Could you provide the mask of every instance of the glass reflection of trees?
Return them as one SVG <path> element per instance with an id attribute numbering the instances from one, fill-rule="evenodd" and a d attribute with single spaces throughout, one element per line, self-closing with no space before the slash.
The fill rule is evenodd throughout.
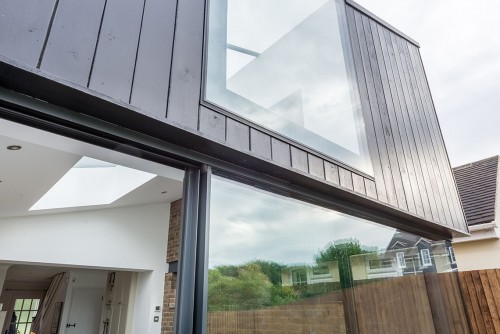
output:
<path id="1" fill-rule="evenodd" d="M 208 311 L 229 311 L 258 309 L 271 306 L 287 304 L 307 298 L 351 287 L 353 283 L 350 260 L 351 256 L 369 253 L 377 252 L 377 248 L 363 245 L 356 239 L 341 239 L 328 244 L 314 256 L 315 261 L 314 265 L 292 266 L 264 260 L 255 260 L 239 265 L 222 265 L 209 269 L 208 280 Z M 292 279 L 288 283 L 282 278 L 293 271 L 307 274 L 307 281 L 303 282 L 304 278 L 297 282 Z"/>

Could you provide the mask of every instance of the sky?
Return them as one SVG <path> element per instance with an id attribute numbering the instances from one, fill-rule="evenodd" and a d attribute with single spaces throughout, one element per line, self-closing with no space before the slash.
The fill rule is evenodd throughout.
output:
<path id="1" fill-rule="evenodd" d="M 290 265 L 314 265 L 316 255 L 330 246 L 332 242 L 340 242 L 353 238 L 357 239 L 364 248 L 385 250 L 394 235 L 396 229 L 338 213 L 335 211 L 277 195 L 218 177 L 213 177 L 212 182 L 211 206 L 210 215 L 209 268 L 221 265 L 239 265 L 255 260 L 265 260 Z"/>
<path id="2" fill-rule="evenodd" d="M 359 4 L 415 40 L 420 44 L 420 50 L 452 167 L 458 166 L 500 154 L 500 20 L 498 16 L 500 12 L 500 0 L 467 1 L 459 0 L 356 0 Z"/>

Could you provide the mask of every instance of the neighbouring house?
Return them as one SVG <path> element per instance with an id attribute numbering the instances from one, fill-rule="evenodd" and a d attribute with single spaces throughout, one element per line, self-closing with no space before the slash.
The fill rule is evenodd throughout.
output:
<path id="1" fill-rule="evenodd" d="M 361 254 L 345 255 L 348 260 L 353 283 L 367 280 L 421 274 L 425 271 L 438 272 L 452 272 L 457 270 L 456 261 L 453 248 L 449 242 L 440 241 L 436 242 L 414 235 L 396 230 L 386 249 L 363 249 Z M 284 267 L 281 271 L 281 283 L 285 286 L 295 286 L 331 283 L 340 283 L 341 278 L 338 258 L 333 261 L 327 262 L 318 262 L 314 265 L 297 264 Z"/>
<path id="2" fill-rule="evenodd" d="M 394 277 L 420 274 L 424 272 L 453 272 L 457 270 L 457 267 L 453 252 L 453 248 L 449 242 L 438 241 L 438 242 L 397 231 L 386 249 L 382 251 L 356 255 L 351 260 L 353 271 L 353 279 L 359 281 L 380 278 Z"/>
<path id="3" fill-rule="evenodd" d="M 499 201 L 498 190 L 499 179 L 498 175 L 499 161 L 499 156 L 492 157 L 453 168 L 454 173 L 470 233 L 468 237 L 457 237 L 453 239 L 453 246 L 459 271 L 463 299 L 467 306 L 467 311 L 471 329 L 473 333 L 498 333 L 500 329 L 500 311 L 498 307 L 500 300 L 497 287 L 500 283 L 500 263 L 498 256 L 500 249 L 500 236 L 497 223 L 497 210 Z"/>
<path id="4" fill-rule="evenodd" d="M 351 0 L 209 0 L 105 0 L 83 1 L 57 0 L 0 1 L 0 333 L 42 334 L 290 333 L 470 333 L 449 241 L 469 234 L 423 66 L 417 42 Z"/>
<path id="5" fill-rule="evenodd" d="M 453 168 L 454 173 L 457 185 L 470 233 L 469 237 L 454 238 L 453 243 L 460 271 L 500 268 L 500 258 L 494 255 L 500 251 L 500 235 L 497 223 L 497 209 L 500 203 L 498 192 L 499 176 L 499 156 L 495 156 L 489 158 L 467 164 Z"/>

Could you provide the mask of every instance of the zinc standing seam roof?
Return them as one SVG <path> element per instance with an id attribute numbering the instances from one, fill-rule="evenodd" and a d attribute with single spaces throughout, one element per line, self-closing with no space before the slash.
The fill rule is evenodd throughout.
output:
<path id="1" fill-rule="evenodd" d="M 453 170 L 466 218 L 468 226 L 491 222 L 495 219 L 495 207 L 498 182 L 498 168 L 499 156 L 492 157 L 453 168 Z"/>

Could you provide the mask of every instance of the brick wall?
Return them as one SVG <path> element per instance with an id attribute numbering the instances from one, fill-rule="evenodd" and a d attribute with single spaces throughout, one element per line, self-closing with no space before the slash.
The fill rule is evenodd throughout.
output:
<path id="1" fill-rule="evenodd" d="M 167 273 L 165 276 L 165 282 L 163 304 L 161 334 L 173 334 L 173 327 L 175 311 L 175 300 L 177 275 L 174 273 Z M 171 203 L 167 251 L 166 258 L 167 262 L 177 261 L 179 256 L 179 248 L 181 228 L 181 218 L 182 198 L 176 201 Z"/>
<path id="2" fill-rule="evenodd" d="M 172 273 L 167 273 L 165 276 L 165 283 L 164 292 L 162 320 L 161 331 L 162 334 L 173 334 L 173 327 L 175 311 L 175 301 L 176 285 L 176 281 L 177 275 Z"/>
<path id="3" fill-rule="evenodd" d="M 182 199 L 180 199 L 171 203 L 169 228 L 167 253 L 166 258 L 167 262 L 177 261 L 179 256 L 179 248 L 181 228 L 181 219 Z"/>

